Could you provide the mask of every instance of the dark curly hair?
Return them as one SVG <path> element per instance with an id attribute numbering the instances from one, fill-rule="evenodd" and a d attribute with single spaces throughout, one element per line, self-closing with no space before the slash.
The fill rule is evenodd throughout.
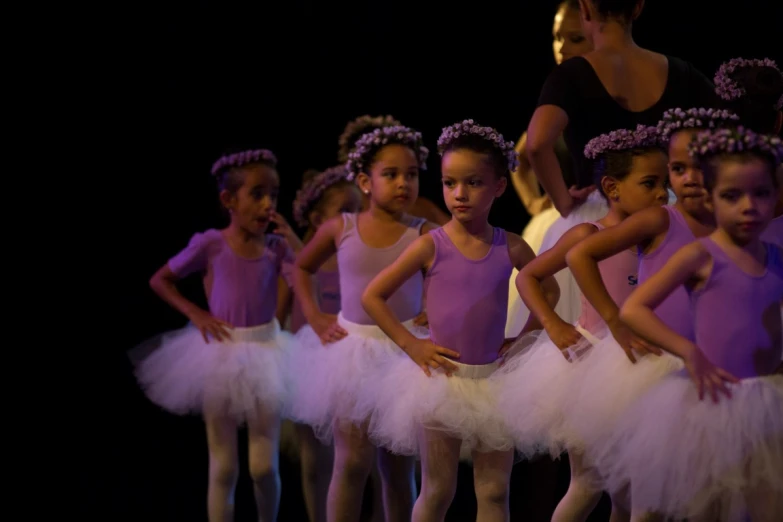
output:
<path id="1" fill-rule="evenodd" d="M 740 67 L 729 73 L 729 77 L 745 92 L 741 96 L 730 100 L 721 100 L 723 106 L 737 114 L 744 126 L 756 132 L 766 134 L 780 134 L 781 129 L 775 127 L 778 125 L 779 111 L 776 106 L 783 95 L 783 75 L 776 67 L 755 65 L 747 67 Z"/>
<path id="2" fill-rule="evenodd" d="M 389 126 L 398 126 L 402 124 L 391 115 L 377 116 L 363 115 L 349 122 L 340 136 L 338 142 L 338 162 L 343 163 L 348 161 L 350 153 L 361 136 L 371 132 L 376 129 Z"/>

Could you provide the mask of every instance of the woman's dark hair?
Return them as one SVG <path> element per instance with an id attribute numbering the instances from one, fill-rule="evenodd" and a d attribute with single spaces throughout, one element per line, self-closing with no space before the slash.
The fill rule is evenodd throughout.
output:
<path id="1" fill-rule="evenodd" d="M 509 161 L 508 156 L 495 145 L 482 136 L 471 134 L 463 134 L 450 142 L 441 153 L 443 157 L 448 152 L 456 150 L 465 149 L 481 154 L 486 154 L 489 158 L 491 164 L 496 176 L 499 178 L 506 176 L 509 171 Z"/>
<path id="2" fill-rule="evenodd" d="M 634 13 L 641 0 L 589 0 L 602 18 L 610 18 L 627 23 L 632 21 Z"/>
<path id="3" fill-rule="evenodd" d="M 758 133 L 767 134 L 780 133 L 780 129 L 776 129 L 780 111 L 775 107 L 783 94 L 783 74 L 772 66 L 750 66 L 737 68 L 728 75 L 745 92 L 740 96 L 731 100 L 722 100 L 723 107 L 735 113 L 739 116 L 743 126 Z"/>
<path id="4" fill-rule="evenodd" d="M 703 175 L 703 183 L 705 188 L 708 192 L 712 192 L 717 182 L 717 175 L 720 164 L 726 161 L 732 161 L 740 163 L 748 163 L 752 161 L 762 160 L 766 164 L 775 189 L 779 186 L 776 168 L 776 163 L 772 155 L 762 154 L 756 151 L 745 151 L 747 152 L 729 153 L 725 153 L 704 157 L 698 162 Z"/>
<path id="5" fill-rule="evenodd" d="M 632 169 L 634 157 L 642 156 L 654 152 L 660 152 L 666 155 L 666 151 L 661 147 L 658 146 L 654 147 L 649 147 L 629 149 L 620 151 L 608 151 L 592 161 L 593 182 L 604 198 L 606 198 L 601 181 L 605 177 L 609 177 L 621 181 L 629 175 Z"/>

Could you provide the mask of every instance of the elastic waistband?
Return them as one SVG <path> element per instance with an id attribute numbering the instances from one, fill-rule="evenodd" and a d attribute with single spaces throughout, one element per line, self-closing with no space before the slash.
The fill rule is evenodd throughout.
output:
<path id="1" fill-rule="evenodd" d="M 250 327 L 237 327 L 228 329 L 231 336 L 231 340 L 235 342 L 265 342 L 273 340 L 280 332 L 280 325 L 276 318 L 267 323 Z"/>
<path id="2" fill-rule="evenodd" d="M 346 330 L 349 335 L 354 335 L 360 337 L 370 338 L 382 340 L 389 339 L 387 335 L 376 325 L 365 325 L 354 323 L 345 319 L 341 311 L 338 315 L 338 324 Z M 414 324 L 412 319 L 402 323 L 408 330 L 413 332 L 418 329 Z"/>
<path id="3" fill-rule="evenodd" d="M 469 379 L 483 379 L 487 378 L 500 367 L 501 359 L 488 364 L 476 365 L 465 364 L 449 359 L 457 367 L 457 371 L 452 374 L 452 378 L 457 377 Z M 442 368 L 438 368 L 437 372 L 445 373 Z"/>

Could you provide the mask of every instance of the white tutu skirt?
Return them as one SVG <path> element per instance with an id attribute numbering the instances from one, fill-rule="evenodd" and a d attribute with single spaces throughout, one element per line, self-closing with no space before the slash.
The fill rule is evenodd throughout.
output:
<path id="1" fill-rule="evenodd" d="M 602 340 L 574 363 L 566 391 L 567 398 L 562 405 L 563 428 L 566 432 L 567 450 L 582 453 L 589 459 L 592 448 L 603 443 L 622 413 L 633 404 L 635 400 L 668 375 L 684 367 L 682 360 L 669 354 L 636 356 L 636 363 L 632 363 L 612 335 L 601 335 Z"/>
<path id="2" fill-rule="evenodd" d="M 541 454 L 548 454 L 555 459 L 567 448 L 569 432 L 564 429 L 563 404 L 568 398 L 566 392 L 574 367 L 565 355 L 572 359 L 581 357 L 598 339 L 585 330 L 579 329 L 584 338 L 564 354 L 551 340 L 545 331 L 533 332 L 521 338 L 506 355 L 505 362 L 490 378 L 490 388 L 497 398 L 497 407 L 508 428 L 521 457 L 529 459 Z"/>
<path id="3" fill-rule="evenodd" d="M 291 392 L 287 416 L 298 422 L 312 426 L 317 437 L 326 443 L 331 442 L 335 420 L 361 426 L 367 422 L 376 407 L 376 378 L 395 361 L 408 356 L 376 326 L 352 323 L 339 314 L 337 323 L 349 333 L 343 340 L 323 345 L 311 326 L 304 326 L 298 331 L 292 344 L 289 368 Z M 417 337 L 426 337 L 429 332 L 425 329 L 414 326 L 410 320 L 404 325 Z"/>
<path id="4" fill-rule="evenodd" d="M 731 387 L 732 399 L 721 398 L 716 405 L 708 395 L 700 402 L 695 384 L 681 371 L 665 378 L 626 411 L 597 455 L 596 463 L 604 479 L 604 488 L 615 492 L 629 484 L 634 509 L 661 513 L 673 518 L 706 516 L 709 520 L 731 521 L 742 520 L 749 507 L 769 509 L 775 501 L 780 505 L 783 494 L 783 375 L 746 379 Z"/>
<path id="5" fill-rule="evenodd" d="M 277 319 L 263 325 L 252 327 L 229 329 L 231 339 L 222 342 L 212 339 L 207 344 L 198 329 L 191 325 L 176 331 L 165 333 L 142 345 L 136 351 L 136 360 L 140 351 L 157 345 L 136 362 L 136 375 L 139 383 L 150 400 L 168 411 L 178 414 L 208 414 L 229 417 L 240 423 L 265 416 L 272 412 L 281 412 L 284 408 L 287 396 L 286 369 L 285 358 L 291 335 L 281 331 Z"/>
<path id="6" fill-rule="evenodd" d="M 404 455 L 421 455 L 423 450 L 419 445 L 422 429 L 439 431 L 445 435 L 462 441 L 461 454 L 463 458 L 475 450 L 483 452 L 512 450 L 514 445 L 505 423 L 496 406 L 496 398 L 488 383 L 488 377 L 499 367 L 499 362 L 482 365 L 467 365 L 453 361 L 458 370 L 448 377 L 442 369 L 434 370 L 430 378 L 408 356 L 397 360 L 381 375 L 374 381 L 375 390 L 376 411 L 371 420 L 368 432 L 374 443 L 394 453 Z"/>
<path id="7" fill-rule="evenodd" d="M 550 207 L 534 216 L 532 216 L 522 233 L 522 239 L 530 246 L 534 253 L 538 254 L 546 234 L 550 227 L 560 218 L 560 214 L 554 207 Z"/>

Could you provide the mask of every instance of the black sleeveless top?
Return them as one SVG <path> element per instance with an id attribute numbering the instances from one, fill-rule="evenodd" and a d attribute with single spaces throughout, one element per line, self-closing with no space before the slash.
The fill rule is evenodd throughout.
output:
<path id="1" fill-rule="evenodd" d="M 655 104 L 644 111 L 636 112 L 629 111 L 619 105 L 606 90 L 589 62 L 582 57 L 575 57 L 567 60 L 554 69 L 545 82 L 538 101 L 538 106 L 553 105 L 560 107 L 567 113 L 569 121 L 563 135 L 572 158 L 577 186 L 584 187 L 593 184 L 588 162 L 583 153 L 586 143 L 598 135 L 622 128 L 634 129 L 637 124 L 656 125 L 662 117 L 664 111 L 671 108 L 715 107 L 718 102 L 713 83 L 690 63 L 675 57 L 668 56 L 668 78 L 663 94 Z"/>

